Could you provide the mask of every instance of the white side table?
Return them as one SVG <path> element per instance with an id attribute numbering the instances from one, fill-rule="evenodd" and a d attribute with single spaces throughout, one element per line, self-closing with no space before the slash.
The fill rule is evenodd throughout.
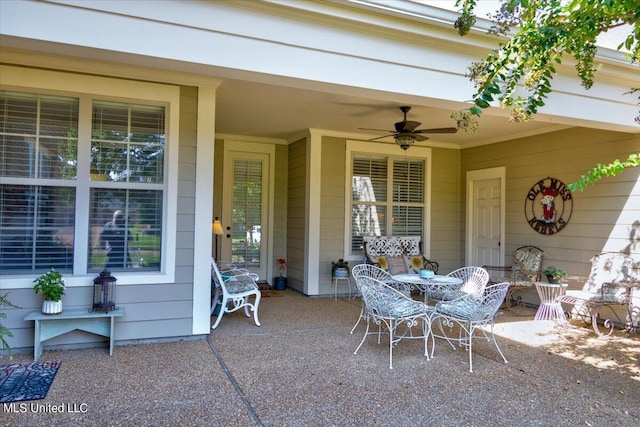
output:
<path id="1" fill-rule="evenodd" d="M 347 284 L 349 295 L 349 300 L 351 297 L 351 287 L 350 278 L 349 276 L 343 277 L 338 277 L 334 276 L 332 277 L 334 292 L 333 291 L 334 295 L 336 301 L 337 301 L 338 291 L 338 286 L 340 282 L 345 283 Z"/>
<path id="2" fill-rule="evenodd" d="M 565 294 L 568 284 L 552 284 L 544 282 L 536 282 L 535 284 L 540 300 L 540 305 L 535 315 L 534 320 L 552 320 L 559 323 L 565 323 L 566 319 L 560 302 L 556 302 L 556 298 L 561 295 Z"/>

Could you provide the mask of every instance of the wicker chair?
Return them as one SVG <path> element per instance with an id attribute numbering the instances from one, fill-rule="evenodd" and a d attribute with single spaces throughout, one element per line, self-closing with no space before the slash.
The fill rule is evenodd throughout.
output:
<path id="1" fill-rule="evenodd" d="M 459 286 L 443 285 L 430 285 L 428 295 L 429 298 L 436 301 L 448 301 L 456 299 L 469 294 L 473 294 L 477 296 L 481 296 L 489 280 L 489 273 L 483 268 L 475 266 L 466 266 L 453 271 L 446 275 L 463 280 Z"/>
<path id="2" fill-rule="evenodd" d="M 381 281 L 372 277 L 358 276 L 356 279 L 357 285 L 362 293 L 362 297 L 364 302 L 367 322 L 367 328 L 363 337 L 354 354 L 358 352 L 368 335 L 377 335 L 379 345 L 382 326 L 389 331 L 389 368 L 393 369 L 393 349 L 401 339 L 423 339 L 425 346 L 424 355 L 428 358 L 427 341 L 429 337 L 429 312 L 427 306 L 421 302 L 414 300 Z M 418 325 L 422 319 L 422 333 L 416 335 L 411 328 Z M 379 327 L 377 332 L 369 332 L 371 320 Z M 401 325 L 405 325 L 407 329 L 399 333 L 398 329 Z"/>
<path id="3" fill-rule="evenodd" d="M 544 251 L 536 246 L 528 245 L 517 248 L 513 253 L 512 265 L 508 266 L 497 266 L 483 265 L 482 267 L 488 271 L 490 275 L 489 283 L 492 284 L 503 282 L 509 282 L 510 286 L 506 295 L 505 300 L 507 309 L 517 314 L 514 308 L 523 305 L 522 295 L 516 295 L 530 289 L 535 289 L 535 282 L 541 280 Z"/>
<path id="4" fill-rule="evenodd" d="M 243 308 L 247 317 L 250 317 L 250 311 L 253 311 L 253 315 L 256 326 L 261 326 L 258 317 L 258 308 L 261 297 L 261 293 L 256 283 L 258 277 L 253 273 L 243 270 L 236 269 L 220 271 L 218 268 L 214 259 L 211 259 L 211 272 L 214 288 L 213 297 L 210 314 L 213 315 L 218 305 L 219 311 L 215 322 L 211 328 L 215 330 L 225 313 L 231 313 Z M 252 304 L 249 299 L 250 296 L 254 296 L 255 300 Z"/>
<path id="5" fill-rule="evenodd" d="M 469 294 L 455 300 L 438 302 L 435 307 L 435 311 L 431 317 L 431 333 L 434 338 L 444 338 L 455 349 L 453 342 L 465 347 L 469 354 L 469 371 L 472 372 L 472 348 L 473 338 L 476 331 L 481 331 L 485 339 L 492 342 L 505 362 L 508 363 L 495 338 L 494 331 L 494 325 L 496 314 L 504 299 L 510 285 L 507 281 L 497 284 L 487 286 L 481 296 Z M 452 338 L 446 334 L 445 328 L 450 330 L 455 325 L 459 325 L 459 338 Z M 439 333 L 435 332 L 433 322 L 437 322 Z M 490 326 L 489 335 L 486 330 L 485 326 Z M 432 356 L 435 349 L 435 344 L 432 348 Z"/>

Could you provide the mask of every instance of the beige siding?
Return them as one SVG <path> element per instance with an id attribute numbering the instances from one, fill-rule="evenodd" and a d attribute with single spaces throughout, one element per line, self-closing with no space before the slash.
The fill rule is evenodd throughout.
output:
<path id="1" fill-rule="evenodd" d="M 288 286 L 304 293 L 304 269 L 306 233 L 306 169 L 306 140 L 303 139 L 289 145 L 288 154 L 289 161 L 288 168 L 287 207 L 287 270 Z"/>
<path id="2" fill-rule="evenodd" d="M 275 260 L 279 258 L 284 258 L 289 264 L 291 260 L 287 258 L 287 231 L 288 223 L 287 212 L 288 202 L 287 198 L 288 190 L 288 146 L 284 145 L 276 145 L 275 162 L 274 190 L 273 225 L 273 249 L 274 275 L 277 275 L 278 271 Z M 289 271 L 287 271 L 287 276 L 290 276 Z"/>
<path id="3" fill-rule="evenodd" d="M 460 150 L 433 148 L 431 187 L 431 236 L 426 236 L 430 241 L 431 249 L 429 258 L 439 263 L 439 273 L 445 274 L 463 265 L 462 247 L 460 243 L 460 220 L 462 216 L 460 198 L 461 185 L 460 170 Z"/>
<path id="4" fill-rule="evenodd" d="M 633 244 L 634 228 L 640 220 L 640 168 L 628 169 L 616 177 L 605 178 L 581 192 L 573 193 L 574 207 L 569 224 L 557 234 L 547 236 L 536 233 L 525 220 L 524 209 L 526 193 L 536 182 L 547 177 L 557 178 L 567 184 L 575 181 L 598 163 L 608 163 L 618 158 L 624 160 L 632 153 L 640 153 L 640 137 L 620 133 L 578 128 L 544 135 L 462 150 L 462 180 L 467 171 L 500 166 L 506 166 L 506 235 L 503 240 L 506 245 L 507 263 L 511 262 L 510 255 L 520 245 L 531 244 L 541 247 L 546 253 L 544 265 L 554 264 L 568 271 L 570 275 L 586 275 L 589 270 L 588 260 L 595 254 L 604 251 L 622 251 L 630 249 Z M 635 236 L 635 252 L 639 250 Z M 460 199 L 464 205 L 464 193 Z M 580 281 L 574 281 L 577 287 Z M 464 224 L 464 217 L 459 223 Z"/>
<path id="5" fill-rule="evenodd" d="M 319 269 L 319 294 L 327 294 L 331 293 L 331 262 L 347 256 L 344 252 L 345 242 L 345 193 L 351 190 L 345 187 L 346 147 L 344 138 L 322 137 L 322 160 L 320 207 L 320 257 L 317 261 Z"/>

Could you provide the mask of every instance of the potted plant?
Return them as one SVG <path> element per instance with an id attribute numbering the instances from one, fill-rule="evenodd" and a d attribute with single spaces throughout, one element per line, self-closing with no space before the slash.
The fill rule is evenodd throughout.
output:
<path id="1" fill-rule="evenodd" d="M 12 359 L 11 348 L 5 338 L 6 337 L 14 338 L 12 332 L 4 325 L 0 322 L 0 341 L 2 344 L 2 350 L 7 350 L 9 355 L 9 359 Z M 21 308 L 11 303 L 8 299 L 8 294 L 3 294 L 5 295 L 0 295 L 0 307 L 7 308 Z M 0 319 L 6 318 L 7 314 L 2 311 L 0 314 Z"/>
<path id="2" fill-rule="evenodd" d="M 65 282 L 61 273 L 56 271 L 52 268 L 49 272 L 43 274 L 34 281 L 34 289 L 35 293 L 42 293 L 44 300 L 42 308 L 42 312 L 45 314 L 54 314 L 62 312 L 62 303 L 61 298 L 65 293 Z"/>
<path id="3" fill-rule="evenodd" d="M 282 290 L 286 289 L 287 284 L 287 280 L 285 276 L 286 268 L 286 260 L 282 258 L 278 258 L 277 260 L 279 271 L 279 276 L 274 278 L 274 288 L 277 290 Z"/>
<path id="4" fill-rule="evenodd" d="M 546 267 L 543 273 L 547 278 L 549 283 L 557 284 L 563 279 L 567 277 L 566 271 L 560 269 L 552 265 Z"/>
<path id="5" fill-rule="evenodd" d="M 336 262 L 332 262 L 332 278 L 344 278 L 349 277 L 349 271 L 348 262 L 347 262 L 342 259 L 340 259 Z"/>

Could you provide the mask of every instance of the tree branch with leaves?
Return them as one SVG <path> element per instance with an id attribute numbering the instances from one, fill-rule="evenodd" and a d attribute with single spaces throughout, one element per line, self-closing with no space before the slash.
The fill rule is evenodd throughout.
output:
<path id="1" fill-rule="evenodd" d="M 597 166 L 592 169 L 585 174 L 581 176 L 579 180 L 573 183 L 567 184 L 567 188 L 573 192 L 578 191 L 583 191 L 587 184 L 591 184 L 605 177 L 615 176 L 622 172 L 627 168 L 636 167 L 640 165 L 640 153 L 636 154 L 631 154 L 626 161 L 621 162 L 619 158 L 608 164 L 602 164 L 598 163 Z"/>
<path id="2" fill-rule="evenodd" d="M 586 90 L 592 86 L 596 69 L 594 62 L 597 51 L 597 37 L 609 30 L 628 25 L 631 31 L 617 49 L 627 51 L 629 62 L 637 64 L 640 60 L 640 0 L 502 0 L 500 10 L 489 17 L 496 23 L 489 32 L 506 38 L 490 55 L 470 66 L 468 76 L 474 83 L 477 90 L 473 97 L 473 106 L 451 116 L 460 128 L 477 126 L 473 119 L 496 101 L 511 111 L 510 121 L 523 122 L 531 119 L 545 103 L 548 94 L 552 92 L 552 82 L 556 69 L 566 55 L 573 57 L 577 74 Z M 475 11 L 477 0 L 456 0 L 461 14 L 454 26 L 462 36 L 468 34 L 476 21 Z M 628 93 L 635 93 L 640 89 L 632 87 Z M 635 119 L 640 125 L 640 114 Z"/>

